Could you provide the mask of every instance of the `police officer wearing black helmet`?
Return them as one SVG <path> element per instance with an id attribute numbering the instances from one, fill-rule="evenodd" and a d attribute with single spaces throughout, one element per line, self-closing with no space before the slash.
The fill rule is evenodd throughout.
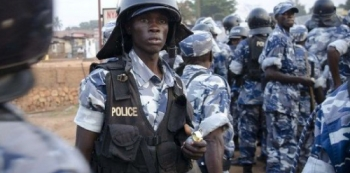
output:
<path id="1" fill-rule="evenodd" d="M 322 73 L 327 75 L 322 75 L 315 81 L 316 87 L 322 87 L 326 91 L 334 87 L 329 85 L 333 83 L 331 77 L 327 74 L 329 74 L 329 70 L 327 60 L 327 48 L 329 44 L 337 40 L 344 39 L 350 31 L 349 27 L 343 23 L 339 17 L 336 13 L 336 8 L 334 4 L 331 0 L 318 0 L 314 3 L 312 15 L 311 19 L 306 26 L 312 30 L 308 33 L 305 44 L 305 48 L 312 54 L 317 55 L 319 63 L 323 65 L 321 67 Z M 344 81 L 347 78 L 343 78 Z"/>
<path id="2" fill-rule="evenodd" d="M 250 31 L 249 30 L 250 37 L 240 42 L 235 49 L 232 60 L 229 67 L 236 81 L 242 79 L 239 91 L 237 102 L 240 112 L 237 119 L 238 121 L 238 128 L 239 144 L 240 156 L 237 161 L 234 161 L 233 164 L 243 165 L 243 173 L 251 173 L 254 162 L 257 141 L 261 140 L 262 145 L 261 152 L 261 157 L 266 158 L 266 129 L 265 118 L 262 111 L 263 95 L 263 72 L 258 61 L 260 55 L 263 49 L 268 36 L 272 32 L 271 23 L 271 19 L 268 13 L 263 8 L 255 8 L 248 15 L 247 20 Z M 263 139 L 257 139 L 260 135 Z M 263 134 L 259 134 L 260 131 Z"/>
<path id="3" fill-rule="evenodd" d="M 275 17 L 273 13 L 269 13 L 269 15 L 271 18 L 271 28 L 274 29 L 276 24 L 277 24 L 276 18 Z"/>
<path id="4" fill-rule="evenodd" d="M 222 23 L 225 29 L 226 33 L 229 33 L 232 27 L 240 26 L 240 24 L 242 21 L 240 17 L 237 15 L 231 14 L 229 15 L 224 17 L 222 21 Z"/>
<path id="5" fill-rule="evenodd" d="M 33 86 L 34 82 L 34 76 L 30 66 L 42 59 L 47 53 L 52 37 L 52 21 L 53 13 L 52 0 L 14 0 L 10 1 L 4 0 L 0 0 L 1 5 L 0 10 L 0 36 L 1 40 L 0 45 L 0 154 L 0 173 L 47 173 L 60 172 L 89 173 L 90 171 L 88 166 L 81 154 L 58 137 L 31 124 L 23 118 L 23 113 L 13 105 L 9 103 L 15 99 L 20 97 L 27 93 Z"/>
<path id="6" fill-rule="evenodd" d="M 166 62 L 160 58 L 159 51 L 174 48 L 178 42 L 192 33 L 181 23 L 181 17 L 175 0 L 126 0 L 120 2 L 120 11 L 115 28 L 105 45 L 97 54 L 97 58 L 102 59 L 115 57 L 114 61 L 110 61 L 104 64 L 93 64 L 91 74 L 81 82 L 80 105 L 74 121 L 77 125 L 76 145 L 91 164 L 96 173 L 118 173 L 122 172 L 139 173 L 143 172 L 154 173 L 176 172 L 181 173 L 187 172 L 191 167 L 191 159 L 197 159 L 203 156 L 206 150 L 206 142 L 199 137 L 191 138 L 191 120 L 193 113 L 192 108 L 183 92 L 185 88 L 181 80 L 173 71 Z"/>

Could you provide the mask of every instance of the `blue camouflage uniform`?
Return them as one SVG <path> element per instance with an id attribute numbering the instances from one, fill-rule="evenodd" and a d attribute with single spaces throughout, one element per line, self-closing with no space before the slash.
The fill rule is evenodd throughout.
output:
<path id="1" fill-rule="evenodd" d="M 340 39 L 344 39 L 346 36 L 350 31 L 349 27 L 343 24 L 339 26 L 329 27 L 317 27 L 313 29 L 308 33 L 305 45 L 305 47 L 309 53 L 316 55 L 320 60 L 322 65 L 327 59 L 327 46 L 331 43 L 335 41 Z M 319 85 L 324 87 L 325 89 L 326 87 L 326 80 L 329 80 L 328 84 L 331 84 L 331 75 L 329 75 L 329 71 L 327 67 L 325 73 L 324 71 L 323 73 L 324 69 L 322 66 L 322 73 L 325 75 L 320 76 L 320 78 L 316 80 L 316 83 L 320 83 Z M 323 84 L 322 83 L 321 85 L 322 81 L 324 81 Z M 345 79 L 344 77 L 343 80 Z"/>
<path id="2" fill-rule="evenodd" d="M 297 43 L 305 41 L 308 33 L 306 26 L 302 25 L 294 25 L 290 30 L 290 34 L 296 43 L 295 47 L 295 51 L 296 63 L 298 67 L 297 74 L 299 76 L 318 78 L 320 75 L 320 64 L 317 57 L 310 53 L 308 53 L 304 46 Z M 298 119 L 297 132 L 296 138 L 299 140 L 303 129 L 305 127 L 307 119 L 308 119 L 311 112 L 311 101 L 310 88 L 305 86 L 299 85 L 300 95 L 299 105 L 300 115 L 296 118 Z M 309 156 L 313 140 L 312 136 L 314 135 L 310 132 L 306 134 L 308 140 L 304 144 L 301 150 L 298 168 L 302 169 L 305 164 L 307 159 Z M 315 98 L 312 98 L 312 101 L 315 105 Z"/>
<path id="3" fill-rule="evenodd" d="M 342 82 L 345 82 L 350 75 L 350 48 L 349 50 L 350 42 L 350 33 L 347 33 L 344 37 L 344 38 L 337 40 L 329 44 L 328 47 L 331 46 L 335 48 L 340 54 L 339 68 L 339 72 Z"/>
<path id="4" fill-rule="evenodd" d="M 265 117 L 264 117 L 262 112 L 263 96 L 262 86 L 261 82 L 248 79 L 245 79 L 240 89 L 240 92 L 237 100 L 237 104 L 239 105 L 241 112 L 239 116 L 239 121 L 238 126 L 240 143 L 239 147 L 240 151 L 240 156 L 239 160 L 241 164 L 248 164 L 250 165 L 254 163 L 254 159 L 256 147 L 256 142 L 261 123 L 265 121 Z M 240 42 L 237 46 L 236 50 L 234 51 L 233 58 L 230 64 L 230 71 L 236 75 L 245 75 L 245 69 L 249 68 L 247 62 L 250 57 L 249 46 L 247 39 Z M 262 144 L 266 144 L 263 141 Z M 263 145 L 262 148 L 266 148 Z"/>
<path id="5" fill-rule="evenodd" d="M 182 57 L 180 55 L 176 55 L 173 66 L 173 69 L 175 69 L 179 67 L 182 62 L 183 64 L 183 60 Z M 159 54 L 160 54 L 160 58 L 164 59 L 164 55 L 165 56 L 169 53 L 165 50 L 161 50 Z"/>
<path id="6" fill-rule="evenodd" d="M 296 139 L 298 140 L 302 131 L 311 112 L 311 105 L 310 100 L 311 98 L 309 90 L 309 87 L 304 87 L 306 86 L 299 85 L 300 96 L 299 99 L 299 114 L 297 118 L 297 130 Z M 298 67 L 297 74 L 299 76 L 308 76 L 311 74 L 309 70 L 311 69 L 311 67 L 309 63 L 307 68 L 306 63 L 306 58 L 309 62 L 308 58 L 309 56 L 306 49 L 301 45 L 295 45 L 295 51 L 296 63 Z M 308 138 L 308 142 L 304 143 L 303 147 L 301 151 L 299 162 L 300 164 L 299 168 L 303 167 L 304 166 L 309 155 L 310 154 L 311 146 L 313 142 L 312 138 Z M 308 136 L 312 135 L 309 132 Z"/>
<path id="7" fill-rule="evenodd" d="M 345 173 L 349 172 L 350 168 L 350 155 L 349 151 L 350 137 L 350 104 L 349 100 L 350 96 L 348 90 L 348 81 L 331 93 L 328 96 L 324 102 L 320 105 L 320 109 L 316 109 L 316 119 L 314 132 L 315 137 L 315 141 L 311 152 L 311 156 L 308 160 L 303 170 L 303 173 Z"/>
<path id="8" fill-rule="evenodd" d="M 3 111 L 3 107 L 9 108 L 12 119 L 0 122 L 0 159 L 0 172 L 3 173 L 77 173 L 87 173 L 91 172 L 87 163 L 79 151 L 68 144 L 53 134 L 46 131 L 31 124 L 23 119 L 23 114 L 11 104 L 6 103 L 1 105 L 0 111 L 2 116 L 6 116 L 6 112 Z"/>
<path id="9" fill-rule="evenodd" d="M 297 118 L 299 114 L 299 102 L 300 96 L 299 89 L 297 84 L 283 84 L 277 81 L 268 81 L 265 88 L 264 93 L 263 108 L 266 117 L 267 135 L 267 152 L 268 156 L 266 168 L 266 173 L 280 173 L 289 172 L 293 165 L 293 161 L 297 145 L 296 139 L 297 127 Z M 264 71 L 267 67 L 275 66 L 279 72 L 293 76 L 297 76 L 298 67 L 296 63 L 293 40 L 287 31 L 286 31 L 278 25 L 276 25 L 275 29 L 269 36 L 265 44 L 264 49 L 259 58 L 259 62 Z M 274 15 L 281 14 L 290 9 L 295 8 L 293 3 L 288 2 L 283 2 L 274 7 Z"/>
<path id="10" fill-rule="evenodd" d="M 188 101 L 192 104 L 194 111 L 194 118 L 193 123 L 195 130 L 201 129 L 204 135 L 205 135 L 219 127 L 225 125 L 229 128 L 224 133 L 225 150 L 224 158 L 229 160 L 233 154 L 234 150 L 233 135 L 232 118 L 229 111 L 230 101 L 230 93 L 229 86 L 225 79 L 212 73 L 210 69 L 200 65 L 192 65 L 188 64 L 185 67 L 181 77 L 186 87 Z M 212 48 L 212 37 L 210 33 L 204 32 L 196 32 L 179 43 L 182 52 L 186 57 L 193 58 L 209 53 Z M 193 79 L 192 77 L 197 73 L 202 73 Z"/>
<path id="11" fill-rule="evenodd" d="M 156 76 L 143 62 L 133 50 L 130 50 L 129 55 L 132 66 L 131 72 L 133 75 L 137 84 L 143 109 L 149 122 L 156 131 L 163 118 L 167 108 L 167 102 L 168 88 L 174 86 L 175 82 L 175 73 L 169 66 L 169 65 L 160 59 L 159 63 L 164 74 L 162 79 Z M 105 77 L 109 72 L 100 68 L 91 72 L 89 76 L 82 80 L 80 88 L 79 101 L 79 108 L 74 121 L 79 126 L 87 130 L 98 133 L 101 131 L 104 117 L 104 112 L 106 104 L 106 88 Z"/>
<path id="12" fill-rule="evenodd" d="M 214 60 L 212 66 L 214 73 L 215 73 L 227 79 L 228 71 L 228 67 L 231 57 L 232 52 L 229 46 L 228 45 L 221 42 L 217 42 L 217 44 L 220 50 L 219 52 L 213 52 Z"/>

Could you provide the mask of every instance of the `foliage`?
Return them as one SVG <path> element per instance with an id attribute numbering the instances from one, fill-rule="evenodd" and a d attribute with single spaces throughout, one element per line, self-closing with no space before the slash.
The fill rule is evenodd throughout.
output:
<path id="1" fill-rule="evenodd" d="M 180 11 L 181 15 L 182 14 L 184 21 L 189 21 L 194 24 L 195 19 L 201 17 L 211 17 L 215 20 L 220 20 L 220 21 L 226 16 L 235 12 L 236 10 L 235 6 L 237 5 L 236 0 L 183 0 L 177 3 L 179 7 Z"/>
<path id="2" fill-rule="evenodd" d="M 305 5 L 302 4 L 298 1 L 300 0 L 292 0 L 292 1 L 299 10 L 299 13 L 296 14 L 296 16 L 301 16 L 309 14 L 306 12 Z"/>
<path id="3" fill-rule="evenodd" d="M 64 30 L 92 30 L 96 28 L 98 28 L 98 20 L 91 20 L 87 22 L 82 22 L 78 25 L 80 26 L 76 26 L 68 27 Z"/>
<path id="4" fill-rule="evenodd" d="M 346 10 L 350 10 L 350 0 L 346 0 L 345 4 L 340 4 L 339 7 L 344 8 Z"/>
<path id="5" fill-rule="evenodd" d="M 62 26 L 62 21 L 58 18 L 60 17 L 55 16 L 57 17 L 54 17 L 53 22 L 53 26 L 54 30 L 59 31 L 61 30 Z"/>
<path id="6" fill-rule="evenodd" d="M 196 13 L 201 15 L 199 16 L 208 16 L 213 17 L 214 20 L 220 20 L 220 21 L 226 16 L 235 12 L 236 10 L 235 5 L 237 4 L 235 0 L 196 0 L 197 6 L 197 11 L 199 8 L 199 12 Z"/>

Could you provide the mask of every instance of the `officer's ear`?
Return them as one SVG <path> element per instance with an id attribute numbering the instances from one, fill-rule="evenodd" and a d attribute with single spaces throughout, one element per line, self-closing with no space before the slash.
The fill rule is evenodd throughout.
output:
<path id="1" fill-rule="evenodd" d="M 124 26 L 124 28 L 127 34 L 130 35 L 131 35 L 131 32 L 132 22 L 127 22 Z"/>

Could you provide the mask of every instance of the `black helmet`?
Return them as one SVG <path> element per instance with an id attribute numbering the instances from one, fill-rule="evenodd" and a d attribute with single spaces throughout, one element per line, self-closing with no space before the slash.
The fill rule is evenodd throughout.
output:
<path id="1" fill-rule="evenodd" d="M 0 10 L 0 21 L 1 25 L 0 30 L 0 36 L 1 40 L 0 45 L 0 103 L 12 100 L 26 93 L 32 86 L 34 82 L 33 76 L 30 70 L 30 66 L 43 58 L 47 53 L 52 37 L 52 16 L 53 12 L 52 5 L 52 0 L 13 0 L 9 1 L 3 1 Z"/>
<path id="2" fill-rule="evenodd" d="M 311 20 L 319 27 L 330 27 L 337 26 L 341 25 L 341 21 L 339 17 L 336 14 L 336 8 L 331 0 L 317 0 L 314 4 L 313 8 L 313 12 Z"/>
<path id="3" fill-rule="evenodd" d="M 277 21 L 275 17 L 274 13 L 269 13 L 269 15 L 271 18 L 271 28 L 274 29 L 277 23 Z"/>
<path id="4" fill-rule="evenodd" d="M 180 13 L 178 9 L 176 0 L 121 0 L 119 6 L 119 14 L 116 22 L 116 26 L 113 31 L 111 35 L 102 49 L 98 52 L 97 57 L 99 59 L 104 59 L 117 56 L 122 55 L 124 51 L 128 52 L 131 48 L 132 44 L 129 39 L 122 39 L 128 37 L 122 25 L 128 20 L 136 16 L 149 11 L 158 10 L 163 10 L 168 13 L 169 23 L 169 28 L 167 40 L 166 45 L 174 47 L 179 42 L 192 33 L 188 28 L 181 23 L 181 17 Z"/>
<path id="5" fill-rule="evenodd" d="M 242 21 L 240 17 L 237 15 L 231 15 L 233 14 L 229 15 L 225 17 L 224 17 L 222 22 L 224 27 L 227 32 L 229 32 L 230 31 L 232 27 L 239 26 Z"/>
<path id="6" fill-rule="evenodd" d="M 249 29 L 245 27 L 240 26 L 236 26 L 232 28 L 231 29 L 229 33 L 229 38 L 237 38 L 248 37 L 249 35 Z"/>
<path id="7" fill-rule="evenodd" d="M 272 32 L 271 23 L 271 18 L 267 12 L 267 11 L 262 8 L 254 8 L 249 14 L 247 18 L 247 22 L 250 29 L 250 34 L 254 35 L 261 34 L 268 34 Z"/>

